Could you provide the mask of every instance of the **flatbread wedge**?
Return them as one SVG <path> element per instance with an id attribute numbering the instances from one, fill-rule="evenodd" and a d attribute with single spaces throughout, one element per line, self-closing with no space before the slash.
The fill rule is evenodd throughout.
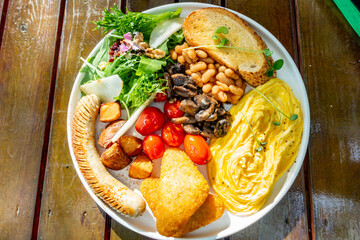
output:
<path id="1" fill-rule="evenodd" d="M 254 50 L 259 50 L 268 49 L 265 43 L 261 38 L 247 23 L 235 14 L 222 8 L 204 8 L 192 12 L 185 20 L 183 24 L 183 32 L 186 40 L 189 45 L 194 47 L 198 46 L 218 44 L 217 40 L 212 39 L 212 37 L 218 28 L 224 26 L 228 28 L 228 34 L 223 34 L 223 37 L 227 38 L 231 46 Z M 266 74 L 270 67 L 263 53 L 251 52 L 237 49 L 210 47 L 204 47 L 203 49 L 213 58 L 218 62 L 225 65 L 230 68 L 239 73 L 241 77 L 251 85 L 256 86 L 260 85 L 266 82 L 270 79 Z M 272 65 L 273 59 L 271 57 L 267 58 Z M 271 78 L 276 76 L 275 72 Z"/>
<path id="2" fill-rule="evenodd" d="M 134 217 L 141 215 L 145 210 L 146 204 L 142 197 L 134 192 L 112 176 L 107 170 L 100 160 L 100 156 L 96 148 L 94 136 L 96 119 L 99 112 L 100 104 L 101 104 L 100 100 L 95 94 L 83 96 L 79 102 L 74 113 L 72 129 L 72 144 L 74 153 L 80 169 L 84 177 L 94 193 L 114 209 L 127 216 Z"/>
<path id="3" fill-rule="evenodd" d="M 220 218 L 223 214 L 225 210 L 224 202 L 221 198 L 213 194 L 209 194 L 205 201 L 195 213 L 195 214 L 191 216 L 188 222 L 177 232 L 172 237 L 180 237 L 190 232 L 194 231 L 215 221 Z M 157 216 L 156 206 L 157 204 L 157 191 L 159 183 L 159 178 L 147 178 L 141 183 L 141 187 L 140 191 L 148 204 L 150 209 L 153 213 L 156 218 Z"/>

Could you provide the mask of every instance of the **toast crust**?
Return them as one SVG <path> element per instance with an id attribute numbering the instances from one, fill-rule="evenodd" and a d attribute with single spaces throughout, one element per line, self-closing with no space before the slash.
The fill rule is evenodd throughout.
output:
<path id="1" fill-rule="evenodd" d="M 74 153 L 80 169 L 84 177 L 94 193 L 98 196 L 110 206 L 117 211 L 127 216 L 134 217 L 141 215 L 145 210 L 146 204 L 142 197 L 134 192 L 112 176 L 100 161 L 100 156 L 96 149 L 94 135 L 96 118 L 99 112 L 100 104 L 100 100 L 96 95 L 92 94 L 84 97 L 80 100 L 76 108 L 73 119 L 72 132 L 72 144 Z"/>
<path id="2" fill-rule="evenodd" d="M 262 39 L 245 21 L 235 14 L 222 8 L 214 8 L 205 8 L 194 11 L 185 19 L 183 26 L 183 30 L 186 41 L 191 46 L 213 45 L 217 43 L 211 38 L 218 27 L 225 26 L 229 29 L 229 33 L 223 36 L 229 39 L 232 46 L 240 47 L 253 50 L 258 50 L 267 49 L 267 45 Z M 276 75 L 275 71 L 272 77 L 268 77 L 266 74 L 270 67 L 263 53 L 255 53 L 236 49 L 209 47 L 204 47 L 203 50 L 207 52 L 210 56 L 218 62 L 230 68 L 239 73 L 242 78 L 248 83 L 253 86 L 258 86 L 266 82 L 270 79 L 277 76 Z M 269 60 L 272 65 L 273 59 L 269 56 Z"/>

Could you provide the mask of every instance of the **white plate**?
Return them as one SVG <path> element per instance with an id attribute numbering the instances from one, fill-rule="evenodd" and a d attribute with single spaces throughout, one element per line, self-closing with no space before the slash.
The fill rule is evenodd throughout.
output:
<path id="1" fill-rule="evenodd" d="M 306 90 L 302 79 L 297 67 L 289 54 L 279 41 L 267 30 L 253 20 L 241 14 L 228 9 L 238 15 L 248 23 L 262 38 L 273 52 L 274 59 L 284 58 L 284 67 L 278 72 L 277 76 L 289 84 L 298 100 L 300 101 L 303 113 L 304 123 L 304 128 L 299 152 L 295 162 L 286 174 L 280 178 L 276 184 L 270 197 L 262 209 L 258 212 L 250 216 L 234 216 L 227 211 L 219 220 L 184 236 L 188 239 L 209 239 L 222 238 L 233 234 L 249 226 L 259 220 L 271 210 L 285 195 L 295 180 L 302 165 L 306 152 L 308 143 L 310 126 L 310 118 L 309 105 Z M 72 91 L 69 104 L 67 119 L 67 130 L 69 147 L 71 155 L 76 171 L 89 194 L 100 207 L 110 216 L 115 220 L 124 226 L 138 233 L 154 239 L 173 239 L 171 238 L 166 238 L 158 234 L 156 230 L 155 219 L 149 209 L 141 216 L 133 219 L 121 215 L 112 209 L 98 197 L 93 193 L 80 171 L 72 149 L 71 140 L 71 130 L 73 114 L 77 103 L 80 98 L 79 84 L 84 75 L 80 72 L 75 81 Z M 185 17 L 193 11 L 205 7 L 219 7 L 210 4 L 192 3 L 176 3 L 162 6 L 147 10 L 146 13 L 155 14 L 176 9 L 181 7 L 182 11 L 181 17 Z M 109 171 L 116 177 L 140 194 L 139 187 L 140 181 L 127 178 L 127 168 L 120 171 Z M 93 56 L 100 46 L 102 42 L 101 40 L 88 57 Z M 105 125 L 97 124 L 97 137 L 100 129 Z M 128 133 L 139 136 L 133 128 Z M 206 169 L 202 166 L 199 170 L 206 175 Z M 160 161 L 155 160 L 155 167 L 159 168 Z"/>

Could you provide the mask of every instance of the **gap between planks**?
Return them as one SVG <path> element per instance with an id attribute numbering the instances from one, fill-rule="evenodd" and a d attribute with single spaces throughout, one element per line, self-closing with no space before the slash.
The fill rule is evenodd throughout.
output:
<path id="1" fill-rule="evenodd" d="M 0 23 L 0 51 L 1 49 L 3 36 L 4 34 L 5 26 L 7 13 L 9 2 L 9 0 L 4 0 L 3 5 L 2 13 Z"/>
<path id="2" fill-rule="evenodd" d="M 35 204 L 35 208 L 33 222 L 32 234 L 31 239 L 36 240 L 38 237 L 38 233 L 40 213 L 41 208 L 42 194 L 43 189 L 46 166 L 48 154 L 48 149 L 50 137 L 53 108 L 55 90 L 57 75 L 59 57 L 61 41 L 61 37 L 63 26 L 64 17 L 66 2 L 66 0 L 61 0 L 58 21 L 58 25 L 55 46 L 55 50 L 53 60 L 53 66 L 52 70 L 50 88 L 48 102 L 47 110 L 45 127 L 44 136 L 40 166 L 38 181 L 37 191 Z"/>
<path id="3" fill-rule="evenodd" d="M 315 239 L 314 219 L 313 208 L 312 189 L 312 185 L 309 159 L 309 148 L 308 148 L 303 164 L 304 174 L 305 196 L 305 203 L 307 218 L 308 234 L 309 240 Z M 299 11 L 298 7 L 297 0 L 291 0 L 290 3 L 292 11 L 291 16 L 293 17 L 292 22 L 296 25 L 292 27 L 296 31 L 293 34 L 295 54 L 295 60 L 301 75 L 303 77 L 302 57 L 301 44 L 300 28 L 299 15 Z"/>

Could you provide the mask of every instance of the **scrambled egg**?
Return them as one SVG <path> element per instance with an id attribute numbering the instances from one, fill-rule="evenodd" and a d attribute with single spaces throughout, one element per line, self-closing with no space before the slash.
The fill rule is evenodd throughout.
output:
<path id="1" fill-rule="evenodd" d="M 291 120 L 281 115 L 281 125 L 275 126 L 273 122 L 279 122 L 279 113 L 263 96 L 254 90 L 245 95 L 238 104 L 232 107 L 230 111 L 234 119 L 229 132 L 224 137 L 212 140 L 210 143 L 210 148 L 213 156 L 211 161 L 208 164 L 208 173 L 211 185 L 217 194 L 224 199 L 226 208 L 233 214 L 245 215 L 253 214 L 260 210 L 270 195 L 273 187 L 276 182 L 287 169 L 292 165 L 296 158 L 300 145 L 303 128 L 303 121 L 300 103 L 295 97 L 289 86 L 281 80 L 275 78 L 256 88 L 259 91 L 263 94 L 277 107 L 285 114 L 290 117 L 293 114 L 298 114 L 297 120 Z M 258 140 L 266 143 L 261 151 L 256 150 L 259 146 L 246 120 L 248 120 Z M 245 119 L 242 113 L 247 117 Z"/>

